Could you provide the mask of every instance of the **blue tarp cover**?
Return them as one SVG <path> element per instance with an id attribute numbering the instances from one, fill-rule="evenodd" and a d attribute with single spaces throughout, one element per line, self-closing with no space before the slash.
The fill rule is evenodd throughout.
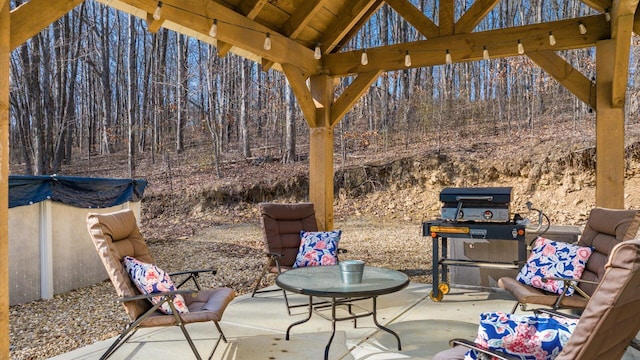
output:
<path id="1" fill-rule="evenodd" d="M 118 205 L 130 201 L 141 201 L 147 181 L 143 179 L 127 179 L 93 178 L 50 175 L 52 176 L 34 176 L 12 175 L 9 179 L 9 208 L 33 204 L 45 200 L 50 200 L 82 208 L 104 208 Z"/>

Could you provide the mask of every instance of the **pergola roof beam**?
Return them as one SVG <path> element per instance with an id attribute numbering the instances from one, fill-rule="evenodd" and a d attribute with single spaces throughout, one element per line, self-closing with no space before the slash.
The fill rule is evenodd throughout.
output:
<path id="1" fill-rule="evenodd" d="M 528 57 L 582 101 L 587 104 L 593 109 L 597 109 L 595 83 L 590 80 L 553 51 L 550 50 L 528 53 Z"/>
<path id="2" fill-rule="evenodd" d="M 218 3 L 210 1 L 205 3 L 198 0 L 163 0 L 162 17 L 166 20 L 192 30 L 201 34 L 207 34 L 213 20 L 206 14 L 214 14 L 218 20 L 218 34 L 216 40 L 232 45 L 275 63 L 291 63 L 307 73 L 316 73 L 318 62 L 313 59 L 312 50 L 286 37 L 280 35 L 267 27 L 256 22 Z M 153 12 L 158 2 L 147 0 L 119 0 L 121 2 L 143 10 L 149 13 Z M 271 50 L 265 50 L 263 46 L 266 33 L 270 33 L 272 46 Z"/>
<path id="3" fill-rule="evenodd" d="M 411 55 L 411 68 L 440 65 L 445 64 L 445 52 L 449 49 L 453 62 L 460 62 L 481 60 L 484 45 L 489 50 L 492 57 L 506 57 L 519 55 L 517 51 L 517 41 L 521 39 L 527 53 L 537 51 L 573 49 L 591 47 L 599 40 L 610 38 L 610 26 L 603 15 L 594 15 L 586 17 L 562 20 L 551 22 L 465 34 L 459 34 L 412 42 L 367 49 L 369 61 L 368 65 L 362 65 L 360 61 L 361 51 L 359 50 L 327 55 L 324 61 L 325 70 L 333 76 L 340 76 L 371 71 L 377 69 L 388 71 L 407 69 L 404 64 L 404 56 L 408 50 Z M 551 30 L 559 41 L 554 47 L 548 44 L 548 35 Z M 588 28 L 587 33 L 583 35 L 578 32 L 576 25 L 581 22 Z"/>
<path id="4" fill-rule="evenodd" d="M 346 10 L 337 15 L 337 19 L 324 33 L 324 35 L 319 42 L 322 44 L 323 53 L 330 53 L 339 45 L 348 34 L 355 34 L 352 30 L 359 27 L 353 25 L 359 23 L 364 18 L 369 19 L 367 15 L 374 4 L 376 4 L 377 0 L 356 0 L 352 7 L 347 12 Z"/>
<path id="5" fill-rule="evenodd" d="M 442 36 L 452 35 L 454 32 L 454 0 L 440 0 L 439 5 L 439 35 Z"/>
<path id="6" fill-rule="evenodd" d="M 438 26 L 421 11 L 410 2 L 407 0 L 386 0 L 386 3 L 390 6 L 420 33 L 427 38 L 430 38 L 438 36 L 439 30 Z"/>
<path id="7" fill-rule="evenodd" d="M 472 32 L 475 27 L 482 21 L 497 4 L 501 0 L 476 0 L 473 4 L 462 16 L 455 25 L 455 33 L 467 33 Z"/>
<path id="8" fill-rule="evenodd" d="M 595 10 L 599 11 L 600 12 L 604 12 L 611 8 L 612 6 L 612 0 L 581 0 L 582 2 Z"/>
<path id="9" fill-rule="evenodd" d="M 30 0 L 11 11 L 11 16 L 10 48 L 13 50 L 34 36 L 52 23 L 66 14 L 84 0 L 68 0 L 62 1 L 40 0 Z"/>
<path id="10" fill-rule="evenodd" d="M 380 70 L 375 70 L 370 72 L 360 74 L 344 91 L 332 106 L 331 117 L 330 122 L 331 126 L 335 126 L 344 116 L 347 112 L 351 110 L 356 102 L 366 93 L 371 85 L 379 76 L 383 72 Z"/>
<path id="11" fill-rule="evenodd" d="M 302 31 L 316 14 L 317 11 L 324 6 L 327 0 L 307 0 L 297 9 L 281 27 L 282 33 L 292 38 L 297 38 Z"/>

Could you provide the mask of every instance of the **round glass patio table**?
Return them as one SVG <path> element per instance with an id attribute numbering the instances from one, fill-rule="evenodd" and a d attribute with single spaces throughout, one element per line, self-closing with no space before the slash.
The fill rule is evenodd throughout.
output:
<path id="1" fill-rule="evenodd" d="M 285 340 L 289 340 L 290 331 L 292 327 L 309 321 L 314 311 L 323 305 L 314 304 L 313 297 L 330 298 L 329 303 L 324 303 L 325 307 L 331 306 L 331 318 L 327 317 L 316 311 L 319 315 L 326 318 L 332 322 L 332 334 L 325 348 L 324 358 L 328 359 L 329 349 L 335 333 L 335 321 L 349 320 L 372 315 L 375 326 L 391 334 L 397 339 L 399 352 L 402 348 L 399 336 L 393 331 L 379 324 L 377 320 L 377 296 L 389 294 L 403 289 L 409 285 L 409 277 L 404 273 L 394 270 L 384 268 L 365 266 L 361 283 L 353 284 L 342 283 L 339 266 L 314 266 L 291 269 L 278 275 L 275 283 L 284 290 L 309 296 L 308 314 L 307 318 L 293 323 L 288 327 Z M 351 311 L 352 301 L 372 298 L 372 310 L 364 313 L 355 314 Z M 351 316 L 336 317 L 336 306 L 346 305 Z"/>

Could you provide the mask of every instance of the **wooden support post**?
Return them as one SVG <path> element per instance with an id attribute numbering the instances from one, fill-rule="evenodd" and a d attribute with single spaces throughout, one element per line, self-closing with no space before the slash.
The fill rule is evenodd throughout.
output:
<path id="1" fill-rule="evenodd" d="M 596 115 L 596 206 L 611 208 L 624 208 L 624 170 L 625 166 L 624 155 L 624 122 L 625 118 L 624 106 L 614 106 L 612 99 L 612 88 L 614 81 L 614 64 L 612 60 L 616 51 L 616 40 L 603 40 L 596 43 L 596 74 L 597 78 L 596 91 L 596 100 L 597 104 Z"/>
<path id="2" fill-rule="evenodd" d="M 9 359 L 9 292 L 8 231 L 8 175 L 9 153 L 9 94 L 10 58 L 10 1 L 0 0 L 0 198 L 2 202 L 0 206 L 0 359 Z"/>
<path id="3" fill-rule="evenodd" d="M 310 77 L 310 88 L 312 96 L 319 105 L 316 111 L 316 119 L 315 124 L 311 125 L 310 132 L 309 188 L 310 201 L 314 203 L 319 230 L 332 230 L 334 218 L 333 207 L 334 194 L 333 190 L 334 184 L 333 178 L 334 174 L 333 165 L 333 147 L 334 143 L 333 128 L 330 123 L 331 113 L 331 107 L 333 100 L 333 79 L 329 76 L 322 75 Z"/>

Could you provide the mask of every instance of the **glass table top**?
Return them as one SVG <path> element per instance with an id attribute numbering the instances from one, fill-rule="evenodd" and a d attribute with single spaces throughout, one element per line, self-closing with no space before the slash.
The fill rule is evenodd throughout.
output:
<path id="1" fill-rule="evenodd" d="M 286 271 L 276 277 L 276 284 L 285 290 L 306 295 L 328 297 L 347 297 L 376 296 L 396 292 L 408 286 L 409 282 L 409 277 L 404 273 L 394 270 L 376 267 L 364 266 L 362 282 L 358 284 L 346 284 L 341 281 L 340 269 L 338 265 L 333 266 L 314 266 L 298 268 Z"/>

